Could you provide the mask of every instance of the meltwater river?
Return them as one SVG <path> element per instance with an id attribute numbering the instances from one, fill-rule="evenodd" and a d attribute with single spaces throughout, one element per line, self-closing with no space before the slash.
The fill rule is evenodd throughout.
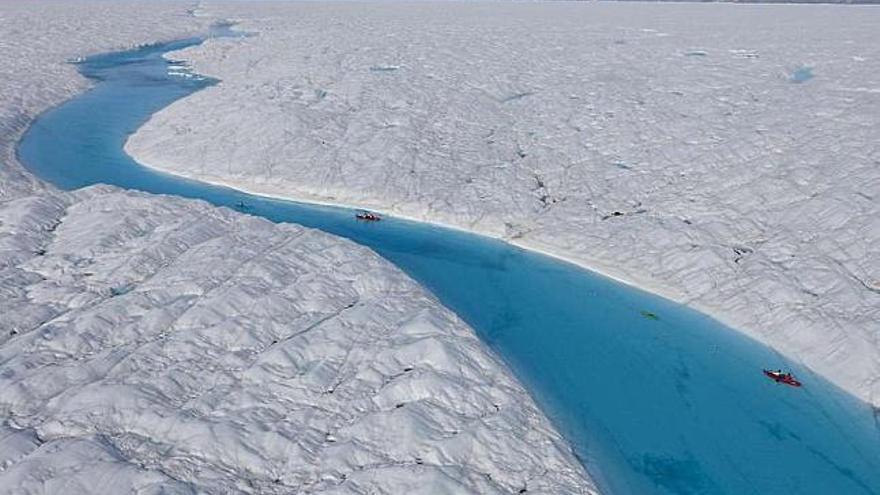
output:
<path id="1" fill-rule="evenodd" d="M 475 329 L 482 341 L 502 357 L 570 443 L 605 492 L 615 494 L 847 495 L 880 494 L 880 430 L 873 409 L 774 352 L 698 312 L 563 262 L 481 236 L 392 218 L 373 224 L 355 222 L 351 210 L 265 198 L 167 175 L 144 168 L 123 152 L 124 140 L 158 109 L 216 82 L 171 71 L 163 53 L 202 42 L 196 38 L 91 57 L 78 65 L 82 73 L 96 81 L 94 89 L 40 116 L 19 144 L 19 158 L 33 173 L 67 190 L 101 182 L 156 193 L 203 199 L 216 205 L 236 207 L 276 222 L 294 222 L 351 239 L 374 250 L 420 282 Z M 763 367 L 792 368 L 806 384 L 800 389 L 779 385 L 762 376 Z"/>

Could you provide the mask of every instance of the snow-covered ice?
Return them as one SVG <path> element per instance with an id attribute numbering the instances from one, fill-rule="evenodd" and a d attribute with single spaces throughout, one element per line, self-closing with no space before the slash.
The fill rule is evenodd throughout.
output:
<path id="1" fill-rule="evenodd" d="M 502 363 L 478 341 L 472 330 L 400 271 L 365 248 L 320 232 L 291 225 L 278 225 L 199 202 L 98 187 L 63 193 L 34 179 L 15 162 L 14 145 L 29 122 L 41 111 L 89 87 L 67 61 L 92 53 L 203 32 L 215 18 L 186 4 L 168 2 L 38 2 L 0 4 L 0 131 L 0 480 L 0 493 L 512 493 L 595 493 L 595 487 L 569 448 Z"/>
<path id="2" fill-rule="evenodd" d="M 84 56 L 104 51 L 117 50 L 152 42 L 181 38 L 205 32 L 211 23 L 210 18 L 188 15 L 186 3 L 163 0 L 151 2 L 149 6 L 133 2 L 110 2 L 98 0 L 36 0 L 26 2 L 0 1 L 0 80 L 3 84 L 0 96 L 0 200 L 44 188 L 41 184 L 17 165 L 15 159 L 15 145 L 30 122 L 42 111 L 65 100 L 89 87 L 89 82 L 80 76 L 72 63 Z"/>
<path id="3" fill-rule="evenodd" d="M 861 398 L 880 405 L 880 215 L 876 204 L 880 195 L 880 45 L 876 41 L 880 12 L 870 7 L 767 5 L 584 3 L 210 3 L 204 11 L 241 22 L 240 28 L 257 35 L 237 40 L 216 40 L 169 56 L 223 82 L 159 111 L 128 143 L 126 149 L 141 162 L 161 170 L 259 193 L 331 203 L 354 204 L 413 218 L 459 226 L 560 256 L 699 308 L 800 361 Z"/>
<path id="4" fill-rule="evenodd" d="M 120 493 L 124 487 L 180 492 L 331 493 L 509 493 L 523 489 L 545 493 L 587 493 L 593 490 L 563 439 L 549 425 L 526 393 L 461 321 L 390 264 L 367 249 L 314 230 L 269 222 L 198 202 L 157 197 L 100 186 L 70 193 L 23 197 L 0 205 L 3 298 L 0 304 L 0 415 L 6 418 L 1 442 L 12 444 L 0 474 L 0 485 L 40 493 L 43 486 Z"/>

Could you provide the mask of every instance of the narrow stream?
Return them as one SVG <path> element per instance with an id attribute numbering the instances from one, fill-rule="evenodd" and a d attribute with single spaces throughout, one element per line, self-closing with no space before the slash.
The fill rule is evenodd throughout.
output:
<path id="1" fill-rule="evenodd" d="M 19 143 L 19 158 L 33 173 L 67 190 L 101 182 L 161 194 L 196 198 L 279 222 L 293 222 L 342 236 L 369 247 L 408 273 L 471 325 L 486 344 L 503 358 L 553 421 L 606 492 L 617 494 L 847 495 L 880 494 L 880 432 L 872 408 L 767 348 L 691 309 L 568 264 L 477 235 L 392 218 L 376 223 L 355 222 L 351 210 L 270 199 L 171 176 L 144 168 L 123 153 L 123 143 L 152 113 L 216 81 L 170 72 L 162 53 L 199 43 L 201 39 L 190 39 L 91 57 L 78 66 L 84 75 L 97 81 L 94 89 L 40 116 Z M 777 384 L 761 375 L 764 367 L 791 368 L 805 383 L 801 390 Z"/>

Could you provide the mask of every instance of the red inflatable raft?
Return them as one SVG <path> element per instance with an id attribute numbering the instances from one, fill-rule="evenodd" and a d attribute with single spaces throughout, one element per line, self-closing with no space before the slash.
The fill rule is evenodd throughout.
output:
<path id="1" fill-rule="evenodd" d="M 356 219 L 364 221 L 377 221 L 381 220 L 381 217 L 371 212 L 360 212 L 356 214 Z"/>
<path id="2" fill-rule="evenodd" d="M 762 371 L 766 376 L 778 383 L 779 383 L 795 387 L 800 387 L 802 386 L 801 382 L 794 378 L 794 376 L 790 373 L 784 373 L 780 370 L 775 371 L 766 369 Z"/>

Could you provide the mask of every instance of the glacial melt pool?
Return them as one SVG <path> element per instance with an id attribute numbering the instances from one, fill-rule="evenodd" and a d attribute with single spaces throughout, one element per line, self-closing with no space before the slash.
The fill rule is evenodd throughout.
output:
<path id="1" fill-rule="evenodd" d="M 231 208 L 243 202 L 245 212 L 277 222 L 293 222 L 342 236 L 371 248 L 419 281 L 475 329 L 482 341 L 502 357 L 556 425 L 605 492 L 616 494 L 812 494 L 831 495 L 880 494 L 880 428 L 872 408 L 762 345 L 693 310 L 560 261 L 481 236 L 391 217 L 374 224 L 354 222 L 352 210 L 272 199 L 171 176 L 142 167 L 123 152 L 124 142 L 154 111 L 216 82 L 183 73 L 161 55 L 202 41 L 195 38 L 91 57 L 78 65 L 83 75 L 96 80 L 94 89 L 40 116 L 19 144 L 19 159 L 36 175 L 68 190 L 101 182 L 154 193 L 196 198 Z M 806 383 L 802 390 L 778 385 L 762 376 L 763 367 L 791 368 Z"/>

